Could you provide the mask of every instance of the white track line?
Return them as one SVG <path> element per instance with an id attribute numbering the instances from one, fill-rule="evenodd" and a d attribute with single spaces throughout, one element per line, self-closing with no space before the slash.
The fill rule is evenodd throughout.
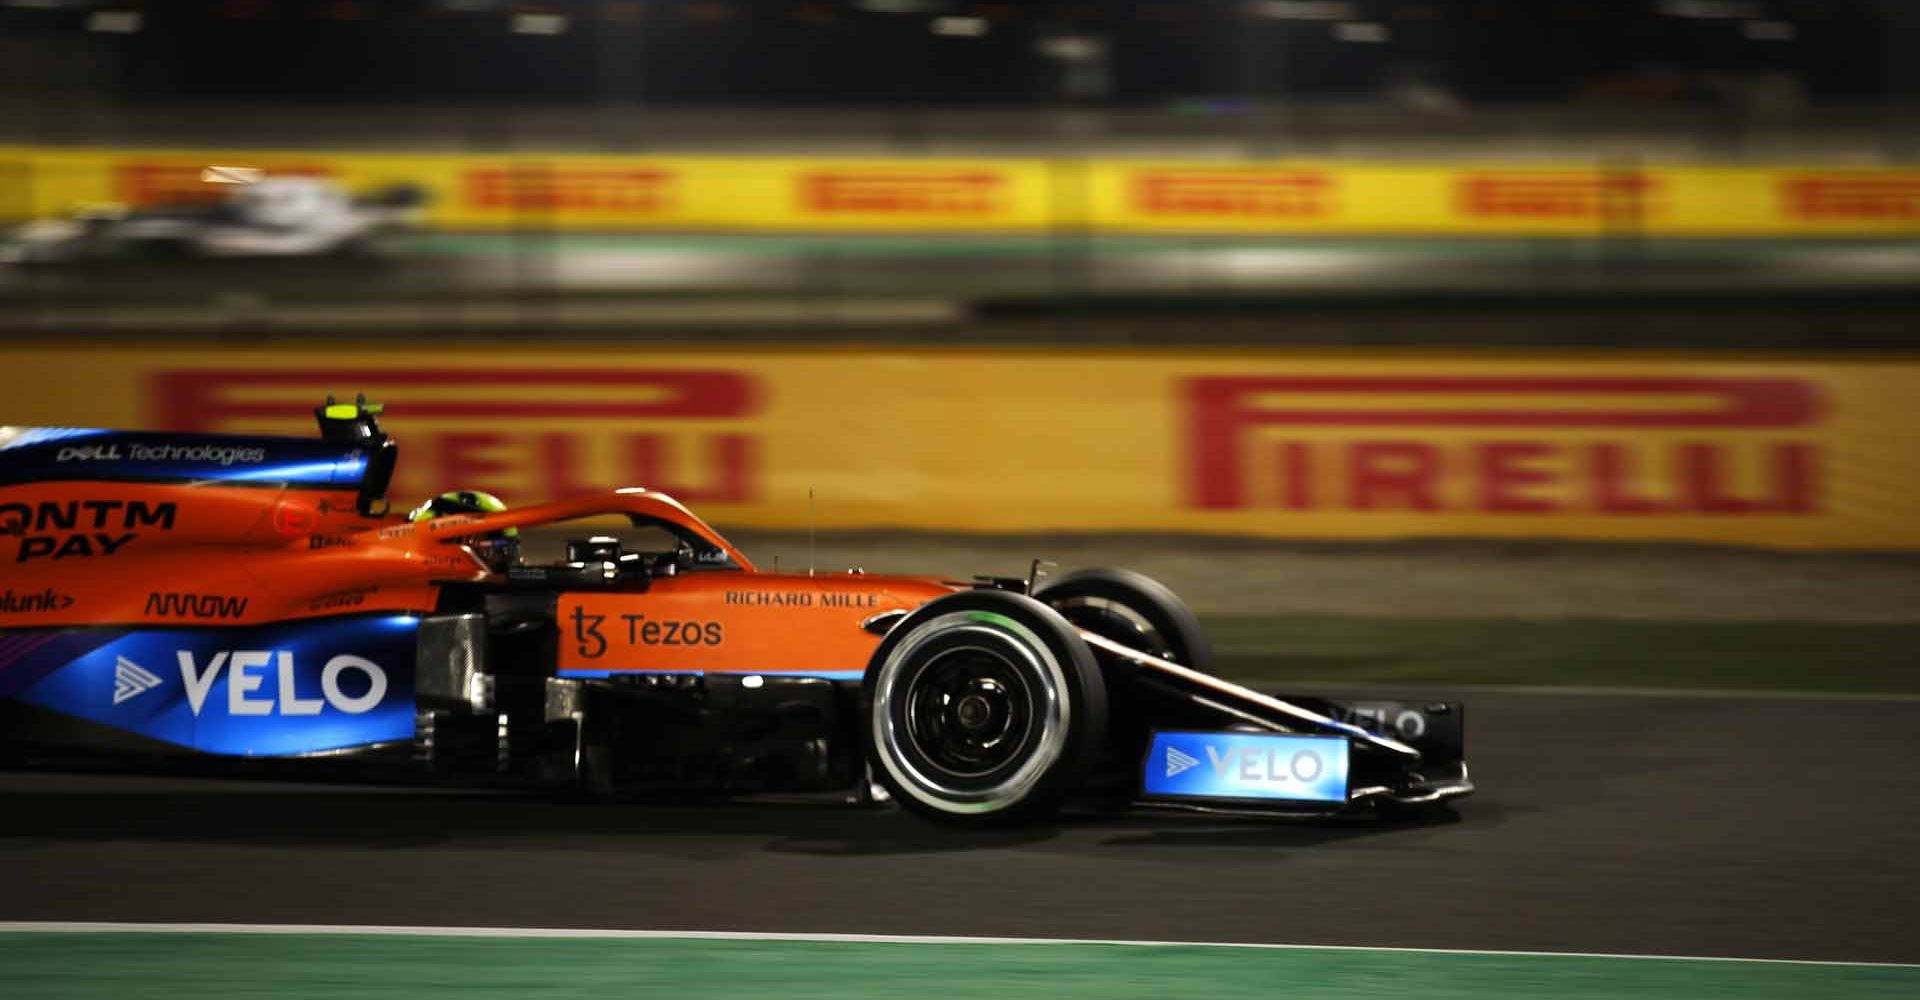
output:
<path id="1" fill-rule="evenodd" d="M 700 940 L 731 941 L 785 941 L 815 943 L 935 944 L 947 945 L 1095 945 L 1157 948 L 1180 947 L 1284 951 L 1319 951 L 1542 958 L 1575 958 L 1879 968 L 1920 970 L 1920 964 L 1712 956 L 1357 946 L 1240 942 L 912 935 L 679 930 L 434 926 L 18 921 L 0 921 L 0 933 L 216 933 L 220 934 L 563 939 Z"/>

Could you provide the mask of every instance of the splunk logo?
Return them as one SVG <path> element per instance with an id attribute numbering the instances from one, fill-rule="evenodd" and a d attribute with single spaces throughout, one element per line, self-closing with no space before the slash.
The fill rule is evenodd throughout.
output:
<path id="1" fill-rule="evenodd" d="M 39 591 L 17 592 L 9 588 L 0 592 L 0 613 L 20 614 L 29 613 L 41 613 L 64 610 L 75 604 L 75 599 L 70 595 L 48 588 Z"/>
<path id="2" fill-rule="evenodd" d="M 1147 793 L 1153 795 L 1205 798 L 1250 798 L 1344 802 L 1347 793 L 1348 743 L 1343 738 L 1247 733 L 1161 732 L 1155 734 L 1142 778 Z"/>
<path id="3" fill-rule="evenodd" d="M 389 686 L 386 671 L 373 661 L 351 654 L 336 655 L 328 660 L 320 672 L 318 698 L 310 691 L 304 697 L 298 689 L 294 655 L 287 651 L 242 650 L 217 652 L 204 663 L 197 663 L 192 651 L 177 652 L 178 665 L 192 713 L 199 717 L 215 685 L 225 678 L 226 711 L 229 716 L 315 716 L 328 707 L 353 716 L 373 711 L 385 697 Z M 269 692 L 268 680 L 275 681 Z"/>
<path id="4" fill-rule="evenodd" d="M 1295 511 L 1461 513 L 1504 515 L 1811 515 L 1821 511 L 1822 465 L 1816 434 L 1825 408 L 1818 385 L 1798 378 L 1237 376 L 1189 378 L 1182 387 L 1187 410 L 1188 504 L 1201 509 L 1281 508 Z"/>

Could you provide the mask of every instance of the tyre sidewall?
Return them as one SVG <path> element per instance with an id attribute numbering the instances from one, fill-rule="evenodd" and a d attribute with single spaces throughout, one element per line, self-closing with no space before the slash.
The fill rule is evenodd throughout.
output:
<path id="1" fill-rule="evenodd" d="M 861 723 L 874 776 L 907 808 L 945 823 L 977 826 L 1036 819 L 1052 812 L 1083 782 L 1103 746 L 1108 723 L 1105 684 L 1092 652 L 1070 624 L 1046 605 L 1021 595 L 996 590 L 955 593 L 928 603 L 897 624 L 874 652 L 863 682 Z M 1006 768 L 995 768 L 990 787 L 967 787 L 951 795 L 941 786 L 975 784 L 946 773 L 930 773 L 900 714 L 910 693 L 905 685 L 925 671 L 955 630 L 976 630 L 975 639 L 1030 647 L 1021 673 L 1030 686 L 1028 708 L 1043 721 L 1032 737 L 1037 749 Z M 1057 720 L 1052 741 L 1047 738 L 1044 720 L 1051 711 Z M 1041 707 L 1040 697 L 1052 697 L 1052 709 Z M 1033 754 L 1046 756 L 1036 764 Z"/>

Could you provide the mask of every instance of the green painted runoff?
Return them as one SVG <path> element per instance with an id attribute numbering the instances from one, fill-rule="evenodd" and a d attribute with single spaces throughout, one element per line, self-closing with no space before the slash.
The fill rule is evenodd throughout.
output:
<path id="1" fill-rule="evenodd" d="M 994 1000 L 1077 997 L 1302 1000 L 1534 1000 L 1613 1000 L 1768 1000 L 1811 997 L 1836 1000 L 1920 997 L 1920 967 L 1321 949 L 1261 949 L 1103 944 L 850 942 L 846 941 L 486 937 L 142 932 L 13 932 L 0 934 L 0 992 L 15 1000 L 73 998 L 231 1000 L 256 997 L 309 1000 L 445 997 L 527 999 L 552 997 L 784 998 Z"/>

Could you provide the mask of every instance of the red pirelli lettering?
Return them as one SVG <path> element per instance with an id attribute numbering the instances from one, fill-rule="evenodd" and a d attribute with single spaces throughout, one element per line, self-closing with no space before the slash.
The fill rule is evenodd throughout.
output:
<path id="1" fill-rule="evenodd" d="M 545 211 L 601 211 L 651 213 L 666 208 L 675 174 L 666 170 L 641 167 L 600 168 L 531 166 L 470 169 L 463 177 L 462 194 L 467 205 L 480 210 Z"/>
<path id="2" fill-rule="evenodd" d="M 1224 376 L 1188 379 L 1183 386 L 1187 410 L 1187 502 L 1196 508 L 1225 510 L 1268 504 L 1292 510 L 1463 510 L 1512 515 L 1583 511 L 1619 515 L 1813 513 L 1820 504 L 1819 451 L 1812 443 L 1778 436 L 1816 427 L 1824 409 L 1823 395 L 1814 383 L 1793 378 Z M 1616 441 L 1560 442 L 1511 438 L 1511 431 L 1526 428 L 1550 430 L 1778 431 L 1773 435 L 1657 445 L 1635 435 Z M 1412 428 L 1484 428 L 1504 432 L 1497 440 L 1431 442 L 1405 435 Z M 1342 496 L 1325 496 L 1317 486 L 1330 474 L 1344 477 Z M 1317 431 L 1311 438 L 1271 439 L 1273 427 Z M 1359 437 L 1329 440 L 1327 428 L 1352 428 Z"/>
<path id="3" fill-rule="evenodd" d="M 985 170 L 904 172 L 882 171 L 819 171 L 803 174 L 799 180 L 799 199 L 803 210 L 819 213 L 986 215 L 998 210 L 1006 184 L 1003 176 Z"/>
<path id="4" fill-rule="evenodd" d="M 1141 173 L 1135 180 L 1134 191 L 1137 208 L 1147 215 L 1169 215 L 1277 217 L 1314 217 L 1328 215 L 1333 209 L 1336 183 L 1332 175 L 1316 172 L 1285 172 L 1228 170 Z"/>
<path id="5" fill-rule="evenodd" d="M 210 164 L 198 162 L 152 163 L 148 162 L 118 163 L 113 170 L 116 195 L 119 200 L 133 206 L 218 202 L 232 194 L 231 185 L 207 182 L 203 177 Z M 280 163 L 267 166 L 267 172 L 274 176 L 326 177 L 333 173 L 328 167 L 312 163 Z"/>
<path id="6" fill-rule="evenodd" d="M 721 370 L 645 368 L 499 368 L 397 369 L 325 368 L 296 371 L 245 369 L 195 369 L 159 373 L 151 380 L 156 424 L 180 431 L 219 432 L 308 419 L 312 406 L 326 394 L 366 390 L 377 396 L 391 395 L 390 412 L 410 422 L 403 445 L 418 457 L 402 464 L 394 493 L 430 492 L 454 485 L 520 498 L 566 496 L 614 486 L 645 486 L 698 502 L 746 502 L 757 494 L 758 437 L 750 428 L 711 423 L 752 418 L 762 406 L 760 383 L 751 373 Z M 537 424 L 559 420 L 571 430 L 540 428 Z M 536 421 L 536 429 L 518 429 L 521 421 Z"/>
<path id="7" fill-rule="evenodd" d="M 1460 214 L 1476 218 L 1594 220 L 1630 219 L 1646 214 L 1653 208 L 1652 198 L 1661 188 L 1656 180 L 1639 173 L 1524 173 L 1469 174 L 1458 181 L 1457 202 Z"/>
<path id="8" fill-rule="evenodd" d="M 341 369 L 290 371 L 247 369 L 176 370 L 153 376 L 155 415 L 159 427 L 184 431 L 215 431 L 239 420 L 280 418 L 305 415 L 321 395 L 362 389 L 399 390 L 415 387 L 456 387 L 473 390 L 467 398 L 397 400 L 392 412 L 411 418 L 731 418 L 751 415 L 759 402 L 754 378 L 745 372 L 683 369 L 569 369 L 535 368 Z M 549 399 L 488 398 L 487 388 L 549 388 L 554 394 Z M 568 391 L 626 389 L 631 398 L 569 399 Z M 263 388 L 286 389 L 284 397 L 264 400 L 242 395 L 234 390 Z"/>
<path id="9" fill-rule="evenodd" d="M 1790 217 L 1814 221 L 1897 222 L 1920 220 L 1920 173 L 1889 176 L 1807 176 L 1788 178 L 1781 183 L 1782 210 Z"/>

